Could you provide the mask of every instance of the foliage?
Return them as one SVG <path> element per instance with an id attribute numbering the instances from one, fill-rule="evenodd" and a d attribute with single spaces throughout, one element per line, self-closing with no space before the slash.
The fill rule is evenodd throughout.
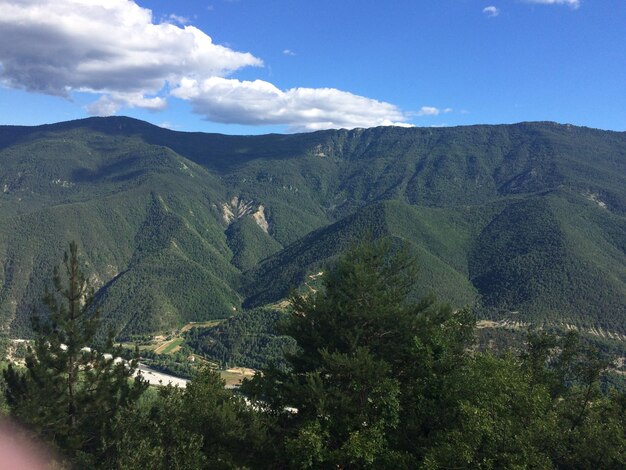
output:
<path id="1" fill-rule="evenodd" d="M 292 298 L 293 312 L 283 331 L 295 338 L 300 349 L 288 358 L 290 367 L 286 373 L 271 369 L 244 386 L 244 390 L 267 403 L 281 421 L 280 429 L 285 429 L 284 452 L 285 465 L 299 468 L 336 466 L 360 468 L 388 464 L 403 454 L 398 450 L 394 450 L 391 439 L 399 439 L 397 432 L 401 427 L 405 436 L 408 430 L 405 421 L 411 407 L 406 407 L 403 390 L 412 383 L 415 372 L 431 376 L 433 371 L 416 370 L 415 349 L 430 355 L 430 367 L 440 367 L 441 351 L 445 351 L 444 357 L 457 365 L 471 332 L 471 321 L 464 312 L 457 313 L 428 299 L 416 304 L 405 302 L 414 277 L 412 261 L 402 249 L 390 256 L 391 245 L 387 239 L 376 244 L 352 250 L 324 275 L 324 290 L 307 296 L 295 294 Z M 295 407 L 298 413 L 284 412 Z M 437 333 L 443 326 L 446 334 Z"/>
<path id="2" fill-rule="evenodd" d="M 33 316 L 33 328 L 37 335 L 33 347 L 29 349 L 26 359 L 26 369 L 22 370 L 10 364 L 3 374 L 6 382 L 5 395 L 12 415 L 66 455 L 73 462 L 80 465 L 93 464 L 106 450 L 101 443 L 112 435 L 111 421 L 115 415 L 135 402 L 147 386 L 139 377 L 132 379 L 137 364 L 135 359 L 129 362 L 115 359 L 117 351 L 112 346 L 112 340 L 97 345 L 98 350 L 93 349 L 100 315 L 88 315 L 93 292 L 80 268 L 77 245 L 71 242 L 65 255 L 62 273 L 58 268 L 54 270 L 53 284 L 54 290 L 45 294 L 44 301 L 51 312 L 46 320 Z"/>
<path id="3" fill-rule="evenodd" d="M 262 230 L 252 218 L 251 216 L 246 216 L 236 221 L 230 225 L 226 231 L 228 245 L 232 252 L 233 256 L 231 263 L 238 268 L 243 271 L 253 267 L 262 260 L 270 256 L 281 249 L 282 247 L 277 241 Z"/>
<path id="4" fill-rule="evenodd" d="M 168 387 L 162 388 L 157 399 L 144 408 L 129 409 L 120 416 L 115 425 L 116 435 L 114 445 L 116 452 L 116 465 L 120 468 L 136 469 L 148 466 L 155 469 L 248 468 L 262 464 L 264 433 L 260 420 L 240 397 L 235 397 L 226 389 L 218 374 L 208 368 L 203 368 L 184 390 Z"/>
<path id="5" fill-rule="evenodd" d="M 350 251 L 324 277 L 324 290 L 310 296 L 294 295 L 292 315 L 284 330 L 297 339 L 299 350 L 287 358 L 291 367 L 286 373 L 271 368 L 244 385 L 244 392 L 257 400 L 275 420 L 271 438 L 282 444 L 274 456 L 275 467 L 306 468 L 618 468 L 626 464 L 626 440 L 623 395 L 601 393 L 601 377 L 608 364 L 573 334 L 558 338 L 547 334 L 531 335 L 522 355 L 510 353 L 498 357 L 489 352 L 473 352 L 473 319 L 467 310 L 456 311 L 427 299 L 413 304 L 407 297 L 413 276 L 405 254 L 392 251 L 391 245 L 384 241 Z"/>
<path id="6" fill-rule="evenodd" d="M 141 351 L 142 361 L 144 362 L 152 368 L 159 371 L 179 377 L 190 379 L 194 374 L 197 368 L 188 359 L 189 353 L 185 350 L 170 354 L 157 354 L 151 351 Z"/>
<path id="7" fill-rule="evenodd" d="M 281 312 L 267 308 L 260 308 L 249 311 L 244 311 L 230 318 L 211 328 L 192 328 L 187 332 L 185 341 L 186 345 L 199 354 L 210 360 L 218 363 L 223 368 L 234 366 L 241 366 L 256 369 L 266 368 L 271 364 L 282 370 L 287 366 L 284 359 L 285 354 L 295 351 L 295 342 L 291 337 L 276 334 L 275 325 L 285 316 Z"/>
<path id="8" fill-rule="evenodd" d="M 352 248 L 324 273 L 319 291 L 291 294 L 291 312 L 278 323 L 278 333 L 289 334 L 298 347 L 287 353 L 283 369 L 270 364 L 237 392 L 226 389 L 218 374 L 207 366 L 196 371 L 185 389 L 166 387 L 144 393 L 143 383 L 129 380 L 130 369 L 118 366 L 93 350 L 82 352 L 80 346 L 95 335 L 97 318 L 86 316 L 89 308 L 80 302 L 89 286 L 78 268 L 74 243 L 66 260 L 69 281 L 65 289 L 57 273 L 54 280 L 63 303 L 48 293 L 47 302 L 54 308 L 49 321 L 36 324 L 40 335 L 22 373 L 12 367 L 5 372 L 9 410 L 43 438 L 55 444 L 76 468 L 228 469 L 233 468 L 342 468 L 346 469 L 445 468 L 624 468 L 626 464 L 626 396 L 607 386 L 603 378 L 608 362 L 574 333 L 559 336 L 533 330 L 518 350 L 498 355 L 474 349 L 474 318 L 468 309 L 454 309 L 427 297 L 416 302 L 411 296 L 416 270 L 410 248 L 385 237 L 372 243 Z M 269 329 L 280 314 L 267 309 L 242 314 L 224 322 L 224 332 L 251 329 Z M 202 330 L 192 331 L 187 341 L 209 339 Z M 79 380 L 72 380 L 70 360 L 81 366 L 74 370 Z M 74 384 L 74 394 L 68 394 L 68 384 Z"/>
<path id="9" fill-rule="evenodd" d="M 199 469 L 204 468 L 205 459 L 201 451 L 202 439 L 185 429 L 186 412 L 181 391 L 171 386 L 167 386 L 159 390 L 158 397 L 145 407 L 126 410 L 117 419 L 115 423 L 115 439 L 110 443 L 114 450 L 109 458 L 114 462 L 117 468 L 130 470 L 139 468 L 170 469 Z"/>

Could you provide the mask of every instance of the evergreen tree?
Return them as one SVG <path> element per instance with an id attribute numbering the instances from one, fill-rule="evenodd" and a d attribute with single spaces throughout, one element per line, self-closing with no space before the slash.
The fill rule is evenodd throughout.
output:
<path id="1" fill-rule="evenodd" d="M 244 392 L 262 401 L 276 417 L 276 432 L 283 449 L 277 453 L 277 465 L 293 468 L 401 468 L 410 464 L 426 413 L 416 414 L 415 410 L 424 411 L 430 397 L 439 399 L 444 380 L 434 380 L 459 364 L 472 333 L 473 319 L 464 311 L 455 312 L 429 298 L 414 304 L 408 298 L 415 276 L 415 263 L 404 249 L 393 245 L 388 239 L 354 248 L 324 275 L 324 288 L 313 295 L 292 295 L 292 313 L 282 332 L 295 338 L 300 348 L 298 352 L 288 357 L 289 371 L 268 370 L 244 386 Z M 407 432 L 412 440 L 405 446 Z"/>
<path id="2" fill-rule="evenodd" d="M 190 412 L 185 406 L 183 391 L 175 387 L 169 385 L 159 389 L 157 396 L 139 406 L 126 409 L 116 418 L 114 427 L 115 437 L 111 443 L 112 450 L 110 454 L 111 467 L 123 470 L 132 470 L 144 468 L 155 470 L 198 470 L 206 468 L 206 458 L 202 451 L 202 437 L 188 428 L 186 421 Z"/>
<path id="3" fill-rule="evenodd" d="M 324 275 L 324 289 L 309 295 L 292 295 L 292 314 L 282 330 L 296 340 L 300 350 L 288 358 L 289 370 L 268 369 L 243 386 L 244 392 L 257 400 L 257 406 L 274 419 L 270 433 L 275 442 L 273 468 L 431 468 L 623 468 L 626 463 L 626 401 L 622 395 L 601 395 L 598 381 L 606 365 L 595 353 L 586 350 L 574 336 L 555 338 L 545 335 L 530 335 L 526 352 L 520 356 L 510 352 L 500 357 L 474 350 L 474 321 L 468 310 L 455 311 L 428 298 L 414 304 L 407 298 L 415 271 L 408 256 L 385 240 L 352 250 Z"/>
<path id="4" fill-rule="evenodd" d="M 126 410 L 117 420 L 115 425 L 116 437 L 114 444 L 115 468 L 132 469 L 149 467 L 156 470 L 182 469 L 186 470 L 203 469 L 265 468 L 265 456 L 268 452 L 263 415 L 247 405 L 243 398 L 226 389 L 218 373 L 207 367 L 202 367 L 184 389 L 168 386 L 160 389 L 156 398 L 146 405 Z"/>
<path id="5" fill-rule="evenodd" d="M 4 373 L 6 384 L 5 394 L 12 415 L 60 451 L 78 466 L 94 466 L 104 453 L 103 443 L 111 432 L 112 418 L 124 408 L 134 403 L 148 386 L 140 377 L 133 378 L 137 364 L 136 359 L 126 362 L 118 358 L 118 351 L 113 347 L 112 334 L 104 343 L 94 347 L 100 320 L 98 312 L 91 314 L 89 308 L 93 298 L 93 290 L 80 268 L 77 244 L 72 242 L 64 256 L 63 269 L 54 268 L 53 291 L 46 291 L 43 301 L 49 310 L 48 318 L 33 317 L 33 328 L 36 338 L 26 357 L 26 371 L 10 366 Z"/>

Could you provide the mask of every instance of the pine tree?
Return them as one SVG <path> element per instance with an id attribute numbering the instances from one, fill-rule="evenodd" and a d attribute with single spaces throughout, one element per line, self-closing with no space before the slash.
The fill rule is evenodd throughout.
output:
<path id="1" fill-rule="evenodd" d="M 409 295 L 415 279 L 416 267 L 406 248 L 399 248 L 387 239 L 357 247 L 342 257 L 323 275 L 323 289 L 313 294 L 291 296 L 292 312 L 282 331 L 295 339 L 299 345 L 298 353 L 288 356 L 289 370 L 285 372 L 269 369 L 244 386 L 244 392 L 261 401 L 277 418 L 277 435 L 283 446 L 277 453 L 277 465 L 293 468 L 410 468 L 407 454 L 416 447 L 411 444 L 404 448 L 404 436 L 408 431 L 413 438 L 422 431 L 409 428 L 421 425 L 425 413 L 416 416 L 408 411 L 417 404 L 413 393 L 407 394 L 403 390 L 422 394 L 438 392 L 442 387 L 431 379 L 434 374 L 450 370 L 463 354 L 472 333 L 473 320 L 464 312 L 455 312 L 429 298 L 417 303 L 410 302 Z"/>
<path id="2" fill-rule="evenodd" d="M 528 352 L 519 357 L 509 352 L 502 357 L 473 350 L 475 320 L 467 309 L 456 311 L 429 298 L 413 304 L 408 296 L 415 275 L 409 255 L 384 240 L 351 250 L 324 274 L 324 289 L 312 294 L 292 296 L 292 313 L 281 331 L 295 338 L 300 349 L 288 358 L 289 370 L 268 369 L 243 386 L 244 393 L 257 400 L 257 406 L 274 419 L 269 433 L 276 443 L 271 468 L 340 468 L 344 469 L 399 468 L 624 468 L 626 443 L 625 427 L 626 401 L 623 395 L 601 395 L 599 377 L 607 365 L 570 335 L 561 340 L 543 335 L 529 338 Z"/>
<path id="3" fill-rule="evenodd" d="M 94 291 L 80 268 L 77 244 L 72 242 L 64 256 L 63 269 L 54 268 L 53 291 L 46 290 L 43 300 L 49 311 L 48 318 L 33 317 L 33 327 L 36 337 L 26 356 L 26 371 L 10 366 L 4 373 L 6 384 L 5 395 L 12 415 L 56 448 L 72 462 L 81 466 L 94 465 L 105 451 L 102 446 L 111 432 L 112 419 L 124 408 L 135 402 L 148 386 L 140 377 L 133 378 L 137 364 L 137 358 L 127 362 L 119 358 L 120 351 L 114 347 L 112 334 L 94 349 L 100 321 L 99 313 L 90 311 Z"/>

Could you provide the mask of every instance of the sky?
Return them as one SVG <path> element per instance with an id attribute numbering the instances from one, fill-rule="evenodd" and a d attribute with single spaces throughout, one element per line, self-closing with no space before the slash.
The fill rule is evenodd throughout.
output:
<path id="1" fill-rule="evenodd" d="M 330 128 L 350 128 L 392 125 L 424 127 L 511 123 L 525 121 L 553 121 L 626 132 L 626 2 L 622 0 L 332 0 L 0 0 L 0 124 L 35 125 L 95 116 L 126 115 L 176 130 L 247 134 L 304 132 Z"/>

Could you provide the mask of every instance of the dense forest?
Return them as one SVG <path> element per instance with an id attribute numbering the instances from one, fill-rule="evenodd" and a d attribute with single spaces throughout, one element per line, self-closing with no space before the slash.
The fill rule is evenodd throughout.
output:
<path id="1" fill-rule="evenodd" d="M 33 337 L 29 319 L 33 307 L 45 312 L 40 296 L 52 268 L 62 254 L 62 242 L 76 241 L 83 255 L 83 268 L 96 290 L 92 310 L 101 309 L 103 332 L 112 328 L 119 340 L 179 328 L 187 323 L 228 318 L 234 313 L 284 300 L 293 287 L 303 292 L 315 288 L 318 277 L 357 240 L 391 237 L 396 244 L 406 244 L 421 268 L 408 296 L 415 301 L 432 293 L 459 309 L 468 304 L 481 319 L 506 320 L 543 326 L 575 327 L 600 339 L 625 339 L 626 327 L 626 134 L 546 122 L 447 128 L 380 128 L 324 131 L 289 135 L 239 136 L 176 132 L 128 118 L 95 118 L 36 127 L 0 126 L 0 326 L 14 338 Z"/>
<path id="2" fill-rule="evenodd" d="M 278 323 L 279 332 L 293 341 L 293 347 L 284 353 L 282 367 L 269 364 L 237 391 L 226 390 L 218 375 L 209 368 L 200 368 L 185 389 L 171 387 L 147 388 L 140 378 L 132 378 L 136 362 L 117 361 L 111 339 L 91 349 L 101 317 L 90 315 L 89 279 L 83 275 L 75 244 L 54 277 L 55 290 L 44 295 L 49 314 L 34 321 L 36 340 L 28 352 L 24 369 L 11 365 L 3 372 L 4 411 L 22 426 L 23 439 L 36 439 L 49 447 L 59 468 L 183 469 L 224 468 L 339 468 L 343 469 L 548 468 L 578 469 L 623 468 L 626 464 L 626 396 L 601 380 L 610 364 L 597 350 L 584 345 L 576 333 L 554 336 L 537 329 L 524 340 L 522 350 L 495 353 L 476 349 L 475 317 L 469 309 L 455 309 L 428 296 L 415 300 L 411 294 L 416 278 L 416 258 L 410 246 L 386 239 L 352 248 L 326 269 L 316 291 L 292 292 L 289 311 Z M 216 332 L 209 339 L 198 333 L 194 339 L 209 345 L 233 340 Z M 263 314 L 240 319 L 263 333 Z"/>
<path id="3" fill-rule="evenodd" d="M 185 343 L 190 349 L 206 358 L 219 364 L 221 368 L 237 365 L 257 369 L 264 369 L 271 365 L 283 370 L 286 366 L 285 355 L 292 353 L 297 349 L 294 339 L 289 336 L 276 334 L 277 326 L 285 315 L 278 310 L 267 308 L 259 308 L 233 316 L 216 326 L 209 328 L 194 328 L 185 334 Z"/>

